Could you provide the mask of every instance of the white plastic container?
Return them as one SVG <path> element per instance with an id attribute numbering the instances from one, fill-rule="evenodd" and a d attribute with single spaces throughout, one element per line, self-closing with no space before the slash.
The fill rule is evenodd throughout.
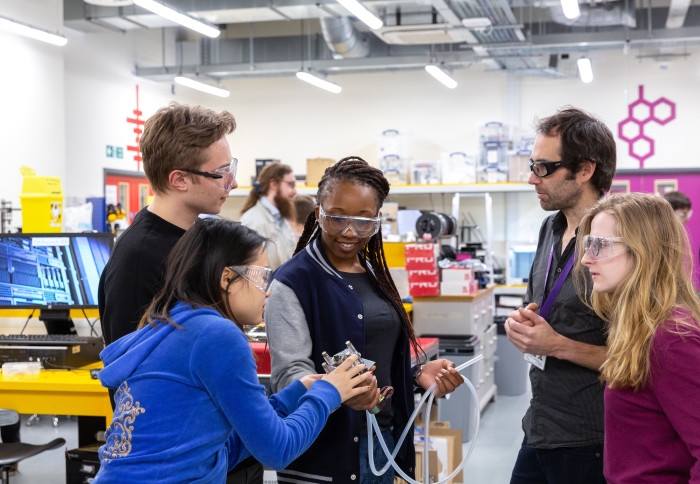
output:
<path id="1" fill-rule="evenodd" d="M 441 180 L 440 169 L 440 161 L 413 161 L 410 163 L 411 169 L 411 184 L 440 184 Z"/>
<path id="2" fill-rule="evenodd" d="M 476 161 L 475 157 L 464 152 L 454 152 L 450 153 L 442 153 L 441 158 L 441 176 L 443 184 L 464 184 L 476 182 Z"/>

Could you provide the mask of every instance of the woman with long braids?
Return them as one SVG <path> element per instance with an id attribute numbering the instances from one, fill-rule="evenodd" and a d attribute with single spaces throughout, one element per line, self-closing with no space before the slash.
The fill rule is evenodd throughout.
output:
<path id="1" fill-rule="evenodd" d="M 364 358 L 375 362 L 374 379 L 367 391 L 349 400 L 331 415 L 325 428 L 307 452 L 278 474 L 279 481 L 312 482 L 392 483 L 394 473 L 392 468 L 381 477 L 375 477 L 369 468 L 365 412 L 377 405 L 381 387 L 393 386 L 394 393 L 376 417 L 385 440 L 392 450 L 413 411 L 414 382 L 425 389 L 437 381 L 439 394 L 449 393 L 463 382 L 452 363 L 443 359 L 411 367 L 410 348 L 419 356 L 424 356 L 386 264 L 382 242 L 380 209 L 389 192 L 389 184 L 382 172 L 358 157 L 347 157 L 328 168 L 319 184 L 316 207 L 307 220 L 294 257 L 275 273 L 265 315 L 272 367 L 271 383 L 273 391 L 279 391 L 303 376 L 322 372 L 322 352 L 332 355 L 346 348 L 345 341 L 350 341 Z M 410 475 L 414 475 L 415 459 L 412 438 L 407 438 L 395 458 L 403 471 Z M 374 446 L 377 468 L 387 462 L 375 439 Z"/>
<path id="2" fill-rule="evenodd" d="M 307 375 L 269 399 L 256 374 L 256 364 L 242 325 L 255 324 L 261 320 L 271 275 L 265 250 L 266 238 L 241 224 L 222 219 L 199 219 L 178 241 L 168 256 L 163 284 L 140 322 L 139 329 L 110 344 L 100 355 L 105 364 L 98 377 L 105 387 L 116 389 L 114 420 L 105 433 L 106 442 L 99 450 L 101 466 L 95 481 L 101 483 L 224 483 L 227 470 L 251 455 L 270 468 L 283 468 L 311 444 L 329 415 L 341 402 L 358 394 L 370 384 L 369 373 L 359 374 L 364 365 L 350 367 L 354 357 L 328 375 Z"/>

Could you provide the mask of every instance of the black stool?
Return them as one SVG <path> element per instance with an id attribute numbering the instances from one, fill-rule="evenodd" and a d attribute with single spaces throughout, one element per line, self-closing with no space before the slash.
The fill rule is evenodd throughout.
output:
<path id="1" fill-rule="evenodd" d="M 37 445 L 25 443 L 4 443 L 0 444 L 0 467 L 1 477 L 0 482 L 3 484 L 9 484 L 9 474 L 17 463 L 25 459 L 41 453 L 45 451 L 57 448 L 67 443 L 64 438 L 57 438 L 46 444 Z"/>

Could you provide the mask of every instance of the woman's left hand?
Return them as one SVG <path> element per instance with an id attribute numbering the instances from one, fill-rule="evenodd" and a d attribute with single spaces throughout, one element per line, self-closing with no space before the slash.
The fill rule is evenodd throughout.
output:
<path id="1" fill-rule="evenodd" d="M 455 369 L 454 363 L 446 359 L 432 360 L 426 363 L 421 374 L 417 378 L 418 383 L 426 390 L 435 382 L 437 382 L 437 387 L 435 391 L 435 396 L 439 397 L 452 392 L 460 385 L 464 382 L 463 378 Z"/>
<path id="2" fill-rule="evenodd" d="M 324 374 L 311 374 L 307 375 L 304 375 L 306 376 L 300 378 L 301 383 L 305 386 L 307 390 L 309 390 L 312 384 L 316 381 L 323 378 Z"/>

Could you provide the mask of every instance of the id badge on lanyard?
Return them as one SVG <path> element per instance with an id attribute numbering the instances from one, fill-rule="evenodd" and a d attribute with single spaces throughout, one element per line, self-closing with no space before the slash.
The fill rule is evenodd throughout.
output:
<path id="1" fill-rule="evenodd" d="M 544 292 L 546 292 L 547 283 L 553 258 L 554 246 L 553 243 L 550 252 L 547 270 L 545 275 L 543 298 L 539 315 L 546 320 L 555 300 L 563 285 L 565 280 L 572 268 L 577 255 L 577 250 L 574 250 L 551 290 L 545 299 Z M 546 361 L 546 355 L 537 355 L 525 353 L 524 356 L 525 360 L 541 370 L 544 370 Z"/>

